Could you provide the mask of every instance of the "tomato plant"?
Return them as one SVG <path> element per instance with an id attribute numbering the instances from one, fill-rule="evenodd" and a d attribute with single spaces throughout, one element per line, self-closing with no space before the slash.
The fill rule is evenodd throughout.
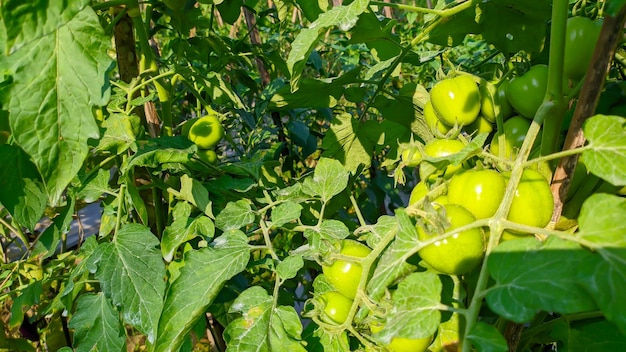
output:
<path id="1" fill-rule="evenodd" d="M 465 145 L 461 141 L 457 140 L 439 139 L 434 139 L 425 145 L 424 150 L 424 154 L 430 157 L 438 158 L 439 157 L 445 157 L 458 152 L 462 150 Z M 444 169 L 439 171 L 439 174 L 443 174 L 444 177 L 449 178 L 453 175 L 458 172 L 462 169 L 462 165 L 448 165 Z"/>
<path id="2" fill-rule="evenodd" d="M 471 124 L 477 118 L 480 111 L 480 94 L 479 89 L 476 83 L 470 76 L 464 75 L 459 76 L 442 80 L 436 83 L 431 90 L 430 95 L 433 108 L 441 122 L 449 126 L 460 125 L 462 126 Z"/>
<path id="3" fill-rule="evenodd" d="M 503 131 L 497 131 L 493 137 L 490 147 L 490 152 L 497 156 L 502 156 L 506 158 L 514 158 L 525 139 L 530 127 L 530 121 L 520 116 L 514 116 L 503 123 Z M 504 138 L 504 155 L 501 155 L 500 142 L 501 144 L 501 138 Z"/>
<path id="4" fill-rule="evenodd" d="M 451 127 L 446 124 L 439 119 L 434 109 L 431 101 L 429 100 L 425 105 L 423 110 L 423 114 L 425 121 L 427 125 L 435 134 L 439 133 L 444 135 L 450 131 Z"/>

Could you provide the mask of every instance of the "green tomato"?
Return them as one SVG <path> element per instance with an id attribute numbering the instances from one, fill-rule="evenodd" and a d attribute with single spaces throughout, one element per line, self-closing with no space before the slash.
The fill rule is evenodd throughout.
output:
<path id="1" fill-rule="evenodd" d="M 401 153 L 402 160 L 406 166 L 411 167 L 416 167 L 420 164 L 422 159 L 422 155 L 420 151 L 416 148 L 414 149 L 406 149 Z"/>
<path id="2" fill-rule="evenodd" d="M 412 189 L 409 200 L 409 206 L 413 205 L 425 197 L 429 191 L 424 181 L 420 182 Z M 441 205 L 446 204 L 449 202 L 447 195 L 441 195 L 437 197 L 431 202 Z"/>
<path id="3" fill-rule="evenodd" d="M 455 233 L 451 236 L 443 240 L 437 241 L 423 248 L 418 251 L 420 257 L 431 267 L 443 273 L 453 275 L 461 275 L 469 272 L 478 266 L 481 262 L 483 257 L 484 243 L 484 236 L 481 228 L 474 228 L 459 233 Z M 476 218 L 470 211 L 459 205 L 453 204 L 445 204 L 446 217 L 450 223 L 450 227 L 446 229 L 446 232 L 474 222 Z M 418 224 L 417 228 L 419 240 L 424 241 L 439 235 L 438 233 L 428 233 Z"/>
<path id="4" fill-rule="evenodd" d="M 193 142 L 201 149 L 211 149 L 224 137 L 224 130 L 217 116 L 215 115 L 208 115 L 198 119 L 190 128 L 188 138 Z"/>
<path id="5" fill-rule="evenodd" d="M 486 118 L 481 115 L 471 124 L 464 127 L 465 132 L 471 135 L 479 133 L 491 133 L 494 127 L 493 123 Z"/>
<path id="6" fill-rule="evenodd" d="M 353 300 L 336 291 L 331 291 L 321 294 L 320 299 L 324 305 L 324 312 L 327 318 L 328 318 L 334 323 L 339 324 L 343 324 L 346 320 L 349 314 L 353 301 Z"/>
<path id="7" fill-rule="evenodd" d="M 394 352 L 423 352 L 427 350 L 430 345 L 432 341 L 433 336 L 422 338 L 413 338 L 393 337 L 389 344 L 385 346 L 389 351 Z M 383 330 L 384 324 L 376 322 L 372 322 L 370 325 L 370 331 L 374 334 L 379 332 Z"/>
<path id="8" fill-rule="evenodd" d="M 200 117 L 195 117 L 190 119 L 189 119 L 184 122 L 181 129 L 181 135 L 187 137 L 189 136 L 189 132 L 194 123 L 200 119 Z"/>
<path id="9" fill-rule="evenodd" d="M 522 145 L 530 127 L 531 123 L 530 121 L 520 116 L 514 116 L 503 123 L 505 143 L 504 148 L 504 155 L 500 155 L 500 151 L 499 136 L 502 135 L 502 131 L 497 131 L 491 142 L 490 151 L 493 155 L 510 159 L 514 158 L 517 154 L 517 152 Z"/>
<path id="10" fill-rule="evenodd" d="M 425 104 L 423 112 L 425 121 L 425 123 L 436 136 L 439 132 L 443 135 L 448 133 L 452 127 L 445 124 L 445 123 L 441 122 L 436 113 L 432 105 L 431 101 L 429 101 Z"/>
<path id="11" fill-rule="evenodd" d="M 521 115 L 529 119 L 533 118 L 542 102 L 547 89 L 548 69 L 547 65 L 535 65 L 527 72 L 521 76 L 515 77 L 509 81 L 506 93 L 507 98 L 513 108 Z"/>
<path id="12" fill-rule="evenodd" d="M 481 98 L 479 89 L 474 79 L 467 75 L 460 75 L 456 77 L 442 80 L 435 84 L 431 90 L 430 94 L 433 107 L 440 121 L 450 126 L 457 124 L 463 126 L 471 124 L 478 116 L 480 111 Z"/>
<path id="13" fill-rule="evenodd" d="M 448 199 L 450 203 L 460 205 L 467 209 L 478 219 L 485 219 L 493 216 L 500 205 L 506 189 L 506 179 L 499 172 L 492 170 L 486 169 L 484 170 L 472 170 L 454 175 L 450 180 L 448 187 Z"/>
<path id="14" fill-rule="evenodd" d="M 565 48 L 563 69 L 565 75 L 577 80 L 583 77 L 588 70 L 600 33 L 602 25 L 602 20 L 595 21 L 585 17 L 577 16 L 568 18 L 566 28 Z"/>
<path id="15" fill-rule="evenodd" d="M 353 257 L 355 261 L 349 261 L 340 259 L 336 260 L 329 266 L 322 266 L 323 272 L 327 279 L 337 291 L 349 298 L 354 300 L 362 273 L 362 267 L 358 260 L 367 256 L 371 253 L 371 249 L 365 245 L 357 241 L 351 240 L 342 240 L 341 245 L 340 254 L 349 257 Z"/>
<path id="16" fill-rule="evenodd" d="M 214 164 L 216 163 L 218 159 L 217 154 L 214 150 L 208 149 L 199 149 L 196 153 L 200 160 L 210 164 Z"/>
<path id="17" fill-rule="evenodd" d="M 511 205 L 507 219 L 520 224 L 542 228 L 546 226 L 550 222 L 554 208 L 554 202 L 549 183 L 543 175 L 537 171 L 530 169 L 525 169 L 523 173 L 513 199 Z"/>
<path id="18" fill-rule="evenodd" d="M 434 139 L 425 145 L 424 150 L 424 154 L 430 157 L 445 157 L 459 152 L 463 149 L 465 145 L 461 141 L 457 140 L 439 139 Z M 439 177 L 442 173 L 444 178 L 448 179 L 457 172 L 462 169 L 462 164 L 456 165 L 449 164 L 443 171 L 435 174 L 434 177 Z"/>
<path id="19" fill-rule="evenodd" d="M 492 123 L 496 123 L 496 108 L 499 108 L 501 116 L 505 119 L 513 115 L 512 108 L 506 97 L 506 89 L 508 85 L 508 81 L 504 81 L 497 87 L 483 79 L 479 86 L 481 97 L 481 114 L 483 118 Z"/>

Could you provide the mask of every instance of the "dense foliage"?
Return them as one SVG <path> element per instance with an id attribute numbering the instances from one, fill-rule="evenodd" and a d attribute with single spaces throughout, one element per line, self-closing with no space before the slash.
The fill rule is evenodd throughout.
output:
<path id="1" fill-rule="evenodd" d="M 0 4 L 0 226 L 2 249 L 0 350 L 23 351 L 195 351 L 199 350 L 266 351 L 617 351 L 626 349 L 626 214 L 626 57 L 624 46 L 625 0 L 416 0 L 412 1 L 206 0 L 90 0 L 40 1 L 2 0 Z M 94 205 L 100 210 L 99 228 L 84 238 L 80 211 Z"/>

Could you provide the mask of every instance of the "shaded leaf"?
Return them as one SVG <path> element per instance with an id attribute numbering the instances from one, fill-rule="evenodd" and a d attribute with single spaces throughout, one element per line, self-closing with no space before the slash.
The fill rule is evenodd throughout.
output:
<path id="1" fill-rule="evenodd" d="M 279 277 L 283 280 L 287 280 L 292 278 L 296 276 L 298 271 L 304 266 L 303 256 L 299 255 L 291 255 L 286 258 L 277 265 L 276 270 Z"/>
<path id="2" fill-rule="evenodd" d="M 495 312 L 506 318 L 520 323 L 528 321 L 540 310 L 549 311 L 567 314 L 592 310 L 596 308 L 594 301 L 579 284 L 578 272 L 584 268 L 584 263 L 592 255 L 573 242 L 564 241 L 555 237 L 549 237 L 547 241 L 542 243 L 533 238 L 527 238 L 504 242 L 497 246 L 487 259 L 489 270 L 496 283 L 488 292 L 486 298 L 490 308 Z"/>
<path id="3" fill-rule="evenodd" d="M 67 327 L 74 329 L 74 347 L 76 352 L 89 351 L 126 351 L 126 337 L 124 328 L 119 318 L 119 314 L 114 308 L 102 292 L 95 294 L 84 294 L 79 297 L 76 302 L 76 309 Z"/>
<path id="4" fill-rule="evenodd" d="M 197 148 L 190 140 L 183 136 L 175 136 L 171 137 L 161 137 L 152 139 L 130 158 L 122 164 L 120 171 L 124 174 L 128 172 L 131 168 L 138 167 L 142 167 L 156 168 L 161 167 L 166 168 L 168 163 L 183 163 L 189 161 Z"/>
<path id="5" fill-rule="evenodd" d="M 477 322 L 470 333 L 466 338 L 480 351 L 499 352 L 505 352 L 509 350 L 507 342 L 495 326 L 482 322 Z"/>
<path id="6" fill-rule="evenodd" d="M 300 218 L 302 207 L 300 204 L 290 201 L 281 204 L 272 209 L 271 218 L 272 222 L 272 226 L 279 227 L 287 223 L 291 222 Z"/>
<path id="7" fill-rule="evenodd" d="M 0 165 L 11 165 L 11 167 L 4 167 L 0 168 L 0 198 L 0 202 L 9 212 L 14 219 L 21 225 L 33 231 L 35 226 L 42 217 L 46 206 L 46 200 L 47 196 L 43 183 L 35 165 L 31 162 L 27 154 L 20 147 L 4 144 L 0 146 Z"/>

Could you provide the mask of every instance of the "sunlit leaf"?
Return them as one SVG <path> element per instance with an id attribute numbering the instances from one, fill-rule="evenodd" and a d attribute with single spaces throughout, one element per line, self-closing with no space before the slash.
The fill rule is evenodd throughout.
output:
<path id="1" fill-rule="evenodd" d="M 123 325 L 119 319 L 119 314 L 114 308 L 104 294 L 99 293 L 95 294 L 83 294 L 77 299 L 76 306 L 76 310 L 67 327 L 74 329 L 74 347 L 76 352 L 101 351 L 126 351 L 126 337 Z"/>
<path id="2" fill-rule="evenodd" d="M 626 118 L 618 116 L 611 116 L 597 115 L 586 120 L 583 129 L 585 136 L 589 142 L 588 148 L 583 153 L 581 159 L 585 164 L 588 170 L 603 179 L 617 186 L 622 186 L 626 185 L 626 173 L 623 166 L 626 165 Z"/>

